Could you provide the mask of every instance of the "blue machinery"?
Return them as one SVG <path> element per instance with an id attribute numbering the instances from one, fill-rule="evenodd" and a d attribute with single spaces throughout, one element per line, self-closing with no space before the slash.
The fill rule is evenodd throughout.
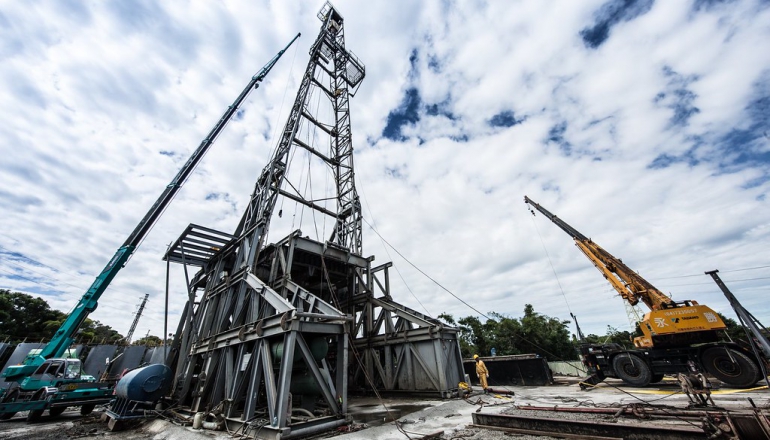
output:
<path id="1" fill-rule="evenodd" d="M 106 414 L 110 417 L 110 429 L 114 429 L 117 423 L 124 420 L 143 418 L 147 416 L 149 411 L 153 410 L 158 401 L 169 391 L 173 375 L 170 368 L 162 364 L 155 364 L 133 370 L 122 377 L 115 387 L 115 398 Z"/>

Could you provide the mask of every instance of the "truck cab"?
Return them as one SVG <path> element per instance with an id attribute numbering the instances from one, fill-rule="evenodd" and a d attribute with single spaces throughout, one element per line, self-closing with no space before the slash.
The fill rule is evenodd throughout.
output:
<path id="1" fill-rule="evenodd" d="M 85 375 L 82 369 L 82 364 L 79 359 L 59 358 L 55 358 L 47 360 L 36 369 L 33 374 L 24 379 L 20 384 L 21 391 L 34 391 L 44 387 L 58 387 L 63 384 L 75 382 L 93 382 L 95 379 L 91 376 Z"/>

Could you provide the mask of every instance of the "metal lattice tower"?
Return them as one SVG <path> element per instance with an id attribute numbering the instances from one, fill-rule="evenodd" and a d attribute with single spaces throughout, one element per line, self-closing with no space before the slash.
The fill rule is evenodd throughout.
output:
<path id="1" fill-rule="evenodd" d="M 137 326 L 139 320 L 142 314 L 147 301 L 150 294 L 146 294 L 143 300 L 140 304 L 136 313 L 135 317 L 129 330 L 125 338 L 124 339 L 126 344 L 130 344 L 133 334 Z"/>
<path id="2" fill-rule="evenodd" d="M 267 233 L 279 194 L 328 216 L 335 218 L 336 226 L 329 241 L 358 254 L 362 252 L 362 235 L 361 205 L 355 187 L 353 169 L 353 149 L 350 122 L 349 99 L 365 76 L 365 67 L 352 52 L 346 50 L 342 16 L 327 2 L 317 16 L 324 24 L 310 51 L 310 59 L 278 145 L 270 162 L 261 173 L 247 209 L 234 235 L 244 237 L 240 259 L 241 264 L 253 266 Z M 289 153 L 294 146 L 303 148 L 321 160 L 334 171 L 337 190 L 337 210 L 333 211 L 305 198 L 297 189 L 297 185 L 288 185 L 289 189 L 283 188 L 289 163 Z M 320 121 L 314 116 L 309 97 L 318 93 L 328 100 L 334 112 L 334 121 Z M 328 134 L 329 152 L 320 151 L 301 139 L 300 130 L 309 128 Z"/>
<path id="3" fill-rule="evenodd" d="M 640 322 L 641 323 L 643 319 L 644 313 L 641 308 L 637 305 L 632 305 L 627 301 L 621 298 L 623 302 L 629 323 L 631 327 L 632 334 L 636 329 Z"/>
<path id="4" fill-rule="evenodd" d="M 364 64 L 345 48 L 344 18 L 328 1 L 317 15 L 323 25 L 309 52 L 310 58 L 285 125 L 270 160 L 258 178 L 248 206 L 233 234 L 191 224 L 168 250 L 165 259 L 201 269 L 188 283 L 188 297 L 167 362 L 176 372 L 174 396 L 179 406 L 193 412 L 206 412 L 251 436 L 285 439 L 309 435 L 347 423 L 348 389 L 429 392 L 444 396 L 454 393 L 463 375 L 457 330 L 392 301 L 387 263 L 372 268 L 373 257 L 362 257 L 362 211 L 354 180 L 353 149 L 349 101 L 365 76 Z M 314 215 L 316 240 L 296 230 L 273 243 L 267 243 L 270 224 L 280 219 L 282 210 L 273 215 L 279 199 L 292 201 L 333 222 L 328 238 L 319 238 L 318 217 Z M 325 206 L 329 198 L 304 190 L 290 168 L 296 150 L 306 151 L 308 174 L 313 170 L 334 176 L 333 207 Z M 259 419 L 259 430 L 251 427 Z"/>

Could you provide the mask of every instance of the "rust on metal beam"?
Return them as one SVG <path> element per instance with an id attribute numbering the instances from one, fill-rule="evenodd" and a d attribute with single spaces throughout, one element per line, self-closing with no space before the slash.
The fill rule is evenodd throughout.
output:
<path id="1" fill-rule="evenodd" d="M 601 437 L 590 435 L 568 434 L 570 433 L 543 431 L 537 430 L 510 428 L 504 428 L 493 426 L 472 424 L 472 427 L 494 430 L 514 434 L 534 435 L 541 436 L 546 436 L 558 438 L 564 438 L 574 440 L 618 440 L 620 437 Z"/>

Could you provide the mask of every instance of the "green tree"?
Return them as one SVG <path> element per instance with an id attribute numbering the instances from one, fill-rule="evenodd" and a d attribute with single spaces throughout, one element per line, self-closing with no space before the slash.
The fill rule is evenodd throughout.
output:
<path id="1" fill-rule="evenodd" d="M 476 353 L 488 353 L 489 348 L 491 348 L 489 341 L 483 329 L 483 325 L 477 317 L 466 317 L 458 320 L 461 329 L 461 354 L 465 357 L 470 357 Z M 464 344 L 465 346 L 465 351 L 462 350 Z"/>
<path id="2" fill-rule="evenodd" d="M 120 333 L 109 326 L 103 324 L 97 320 L 93 320 L 86 318 L 79 331 L 78 340 L 96 343 L 118 343 L 124 338 Z"/>
<path id="3" fill-rule="evenodd" d="M 438 318 L 450 326 L 455 327 L 459 329 L 458 337 L 461 353 L 464 358 L 471 357 L 476 350 L 476 349 L 472 342 L 472 337 L 473 333 L 470 327 L 457 323 L 452 315 L 445 313 L 438 314 Z"/>
<path id="4" fill-rule="evenodd" d="M 717 313 L 719 317 L 723 320 L 727 328 L 720 335 L 720 340 L 727 341 L 736 341 L 734 342 L 742 341 L 746 342 L 746 335 L 745 331 L 741 325 L 735 319 L 729 318 L 725 316 L 720 313 Z"/>
<path id="5" fill-rule="evenodd" d="M 133 342 L 132 345 L 145 345 L 150 347 L 161 346 L 162 342 L 161 338 L 153 335 L 149 335 Z"/>
<path id="6" fill-rule="evenodd" d="M 460 346 L 463 357 L 469 357 L 476 353 L 483 356 L 491 354 L 491 349 L 495 347 L 496 355 L 528 354 L 533 353 L 538 354 L 550 360 L 577 359 L 576 349 L 570 340 L 570 334 L 567 326 L 570 322 L 535 313 L 533 305 L 525 305 L 524 316 L 518 319 L 509 317 L 496 313 L 490 313 L 490 318 L 482 323 L 479 318 L 471 316 L 461 318 L 456 321 L 460 331 Z M 443 314 L 438 316 L 450 325 L 455 325 L 455 320 L 451 315 Z"/>
<path id="7" fill-rule="evenodd" d="M 59 311 L 51 309 L 47 302 L 41 298 L 18 292 L 14 292 L 4 289 L 0 289 L 0 336 L 13 342 L 30 341 L 38 341 L 51 338 L 57 327 L 51 331 L 50 326 L 51 322 L 62 320 L 66 315 Z"/>
<path id="8" fill-rule="evenodd" d="M 51 309 L 48 303 L 40 297 L 36 298 L 27 294 L 0 289 L 0 336 L 3 340 L 7 338 L 12 342 L 49 340 L 60 327 L 68 315 L 60 311 Z M 83 323 L 75 336 L 76 341 L 85 343 L 116 342 L 123 338 L 117 331 L 108 326 L 87 318 Z"/>
<path id="9" fill-rule="evenodd" d="M 586 342 L 589 343 L 603 344 L 610 343 L 616 343 L 626 348 L 633 348 L 633 337 L 638 336 L 636 333 L 632 333 L 628 331 L 621 331 L 614 327 L 608 325 L 605 335 L 601 336 L 590 334 L 586 336 Z"/>
<path id="10" fill-rule="evenodd" d="M 537 353 L 551 361 L 577 359 L 577 354 L 571 341 L 569 327 L 570 321 L 546 316 L 535 312 L 532 304 L 525 304 L 524 316 L 520 319 L 521 325 L 521 331 L 516 337 L 515 344 L 522 353 Z"/>

